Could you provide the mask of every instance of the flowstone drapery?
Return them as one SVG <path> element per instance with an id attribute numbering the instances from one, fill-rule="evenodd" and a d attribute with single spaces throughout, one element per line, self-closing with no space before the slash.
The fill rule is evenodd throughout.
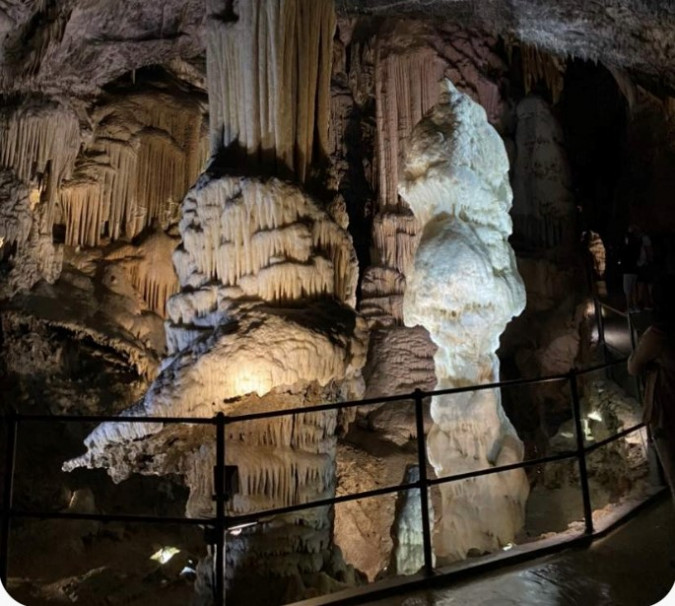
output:
<path id="1" fill-rule="evenodd" d="M 496 354 L 499 338 L 509 320 L 525 308 L 525 292 L 507 239 L 511 232 L 510 208 L 512 196 L 508 178 L 508 160 L 499 134 L 489 125 L 483 108 L 458 91 L 446 79 L 438 105 L 416 126 L 409 142 L 398 191 L 412 209 L 424 229 L 403 302 L 404 319 L 408 326 L 423 325 L 439 348 L 434 356 L 438 390 L 499 380 L 499 362 Z M 523 458 L 523 446 L 501 406 L 499 389 L 433 397 L 431 405 L 433 424 L 428 436 L 428 457 L 439 477 L 518 462 Z M 446 561 L 464 558 L 471 551 L 490 551 L 513 540 L 523 521 L 528 484 L 523 470 L 518 470 L 441 485 L 441 507 L 435 532 L 436 556 Z"/>
<path id="2" fill-rule="evenodd" d="M 334 17 L 330 0 L 258 0 L 237 5 L 238 15 L 228 13 L 229 2 L 209 1 L 208 52 L 212 162 L 183 201 L 180 225 L 181 242 L 173 256 L 181 290 L 167 302 L 167 359 L 146 396 L 126 415 L 211 416 L 220 411 L 234 415 L 358 398 L 364 393 L 361 372 L 367 348 L 367 327 L 355 311 L 358 265 L 349 234 L 303 187 L 313 165 L 320 164 L 327 131 L 327 104 Z M 335 494 L 335 456 L 338 415 L 336 410 L 227 425 L 227 464 L 238 467 L 238 488 L 227 505 L 230 516 L 329 498 Z M 244 602 L 267 603 L 303 597 L 306 586 L 330 588 L 338 577 L 347 582 L 349 573 L 333 546 L 333 508 L 326 506 L 267 519 L 262 523 L 229 533 L 226 542 L 226 576 L 231 594 Z M 190 490 L 187 515 L 213 517 L 215 447 L 212 429 L 105 423 L 86 438 L 88 452 L 65 467 L 105 467 L 117 481 L 134 472 L 183 475 Z M 198 584 L 208 596 L 211 574 L 201 574 Z M 260 582 L 272 576 L 289 582 Z"/>

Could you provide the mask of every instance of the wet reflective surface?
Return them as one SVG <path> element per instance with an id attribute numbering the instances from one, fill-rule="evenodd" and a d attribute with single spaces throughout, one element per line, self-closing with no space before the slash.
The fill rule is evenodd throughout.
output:
<path id="1" fill-rule="evenodd" d="M 675 582 L 675 511 L 668 495 L 664 495 L 656 503 L 639 513 L 608 536 L 598 540 L 589 549 L 569 549 L 551 556 L 476 577 L 470 581 L 454 584 L 446 588 L 407 594 L 371 603 L 380 606 L 558 606 L 650 606 L 660 601 L 670 590 Z"/>

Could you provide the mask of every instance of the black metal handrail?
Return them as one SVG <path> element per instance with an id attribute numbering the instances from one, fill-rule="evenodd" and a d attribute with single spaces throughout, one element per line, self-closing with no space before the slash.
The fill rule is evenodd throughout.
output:
<path id="1" fill-rule="evenodd" d="M 624 359 L 548 377 L 511 380 L 471 386 L 431 391 L 416 390 L 411 393 L 367 399 L 228 416 L 221 412 L 212 417 L 111 416 L 107 415 L 26 415 L 13 412 L 0 418 L 7 423 L 6 469 L 2 516 L 2 539 L 0 543 L 0 575 L 2 582 L 6 584 L 9 558 L 9 537 L 12 519 L 29 518 L 52 519 L 91 520 L 106 522 L 130 522 L 198 525 L 212 528 L 215 533 L 215 572 L 214 602 L 218 606 L 224 605 L 224 534 L 227 529 L 251 522 L 264 522 L 271 517 L 317 507 L 326 506 L 413 489 L 420 491 L 424 556 L 424 573 L 428 576 L 434 575 L 428 489 L 437 485 L 574 458 L 578 460 L 584 508 L 585 534 L 593 534 L 593 524 L 585 456 L 597 449 L 643 428 L 645 424 L 638 424 L 594 444 L 585 444 L 581 420 L 580 399 L 577 387 L 577 377 L 625 363 Z M 215 518 L 186 518 L 117 514 L 88 514 L 69 512 L 28 512 L 15 510 L 12 506 L 12 493 L 18 425 L 33 422 L 89 422 L 190 424 L 213 425 L 216 430 L 216 464 L 214 470 L 215 496 Z M 420 472 L 418 481 L 306 502 L 285 507 L 263 510 L 243 515 L 227 515 L 224 487 L 226 438 L 225 429 L 229 424 L 261 419 L 343 409 L 380 403 L 406 401 L 414 403 L 418 441 L 418 463 Z M 576 438 L 576 449 L 507 465 L 496 466 L 440 478 L 427 478 L 427 460 L 424 429 L 424 399 L 431 396 L 446 395 L 524 385 L 552 383 L 551 382 L 569 383 Z"/>

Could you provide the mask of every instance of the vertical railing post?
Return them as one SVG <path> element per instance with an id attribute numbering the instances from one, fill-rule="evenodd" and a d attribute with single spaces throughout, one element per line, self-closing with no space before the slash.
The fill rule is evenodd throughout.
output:
<path id="1" fill-rule="evenodd" d="M 7 583 L 9 567 L 9 552 L 12 512 L 13 492 L 16 452 L 16 445 L 18 425 L 18 417 L 15 410 L 11 410 L 6 420 L 7 432 L 4 485 L 2 509 L 2 524 L 0 542 L 0 580 L 6 589 Z"/>
<path id="2" fill-rule="evenodd" d="M 635 329 L 631 315 L 628 311 L 627 316 L 627 322 L 630 335 L 631 349 L 631 353 L 635 351 L 636 346 Z M 638 401 L 642 401 L 642 385 L 641 378 L 638 374 L 633 378 L 634 382 L 636 394 L 635 396 Z"/>
<path id="3" fill-rule="evenodd" d="M 426 452 L 426 445 L 424 425 L 423 392 L 418 388 L 414 393 L 418 452 L 419 480 L 420 502 L 421 506 L 424 560 L 424 573 L 429 576 L 433 574 L 433 558 L 431 538 L 431 530 L 429 510 L 429 500 L 427 479 Z"/>
<path id="4" fill-rule="evenodd" d="M 605 335 L 605 330 L 602 303 L 598 300 L 597 296 L 594 296 L 594 304 L 598 334 L 599 345 L 602 347 L 604 363 L 607 365 L 609 362 L 608 350 Z M 606 370 L 607 377 L 610 378 L 610 370 L 608 366 Z"/>
<path id="5" fill-rule="evenodd" d="M 216 553 L 215 566 L 215 606 L 224 606 L 225 602 L 224 588 L 225 566 L 225 443 L 225 415 L 220 411 L 216 416 L 216 460 L 214 470 L 215 496 L 216 509 L 215 528 Z"/>
<path id="6" fill-rule="evenodd" d="M 575 429 L 578 461 L 582 494 L 586 534 L 593 534 L 593 528 L 592 511 L 586 461 L 586 457 L 583 426 L 582 425 L 581 413 L 577 379 L 577 369 L 572 369 L 569 374 L 573 414 Z"/>

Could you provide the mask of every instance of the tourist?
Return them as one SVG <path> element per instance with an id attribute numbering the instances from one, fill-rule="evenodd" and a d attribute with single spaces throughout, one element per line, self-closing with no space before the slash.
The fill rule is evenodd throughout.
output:
<path id="1" fill-rule="evenodd" d="M 627 312 L 630 313 L 639 311 L 638 307 L 637 296 L 638 262 L 642 247 L 642 241 L 639 230 L 634 224 L 629 227 L 621 247 L 619 262 L 623 276 L 623 288 L 626 298 Z"/>
<path id="2" fill-rule="evenodd" d="M 653 443 L 672 494 L 675 499 L 675 318 L 673 314 L 675 303 L 675 283 L 671 280 L 659 282 L 654 288 L 654 322 L 641 337 L 634 352 L 630 356 L 628 362 L 628 372 L 633 375 L 645 373 L 644 408 L 644 420 L 648 425 Z"/>
<path id="3" fill-rule="evenodd" d="M 640 240 L 640 251 L 636 265 L 637 273 L 637 301 L 639 308 L 649 311 L 653 306 L 652 296 L 654 271 L 654 258 L 651 238 L 645 233 L 639 234 Z"/>

